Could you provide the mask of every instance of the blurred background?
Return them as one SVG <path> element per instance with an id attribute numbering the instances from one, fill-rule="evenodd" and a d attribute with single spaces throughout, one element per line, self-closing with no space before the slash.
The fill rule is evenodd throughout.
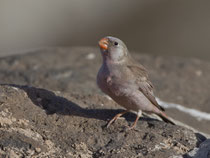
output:
<path id="1" fill-rule="evenodd" d="M 146 53 L 159 54 L 164 54 L 176 56 L 193 57 L 198 57 L 204 59 L 210 60 L 210 0 L 176 0 L 172 1 L 166 0 L 106 0 L 102 1 L 96 0 L 36 0 L 32 1 L 26 0 L 0 0 L 0 56 L 8 55 L 27 51 L 36 48 L 52 46 L 96 46 L 98 40 L 104 36 L 109 35 L 118 37 L 124 41 L 130 50 Z"/>

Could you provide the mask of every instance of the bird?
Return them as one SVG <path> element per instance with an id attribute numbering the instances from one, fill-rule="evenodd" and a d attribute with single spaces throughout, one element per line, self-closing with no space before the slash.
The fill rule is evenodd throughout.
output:
<path id="1" fill-rule="evenodd" d="M 135 61 L 132 57 L 123 41 L 115 37 L 109 36 L 105 36 L 107 37 L 102 38 L 98 43 L 103 60 L 102 59 L 102 64 L 98 72 L 97 77 L 97 84 L 101 91 L 108 95 L 110 97 L 118 104 L 124 108 L 125 110 L 117 114 L 108 122 L 107 127 L 108 127 L 115 121 L 124 114 L 128 112 L 132 112 L 136 114 L 136 118 L 133 124 L 128 128 L 131 129 L 135 128 L 137 123 L 143 112 L 150 114 L 155 114 L 162 118 L 162 120 L 168 123 L 175 125 L 175 123 L 171 120 L 169 118 L 165 113 L 164 108 L 159 105 L 156 100 L 153 91 L 154 88 L 148 77 L 148 72 L 144 66 Z"/>

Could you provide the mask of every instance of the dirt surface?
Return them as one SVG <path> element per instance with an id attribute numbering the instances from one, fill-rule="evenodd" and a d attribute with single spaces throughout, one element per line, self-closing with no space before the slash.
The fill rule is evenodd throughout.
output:
<path id="1" fill-rule="evenodd" d="M 1 92 L 1 111 L 0 116 L 1 124 L 0 128 L 1 134 L 0 136 L 1 156 L 11 155 L 35 157 L 87 157 L 136 157 L 140 156 L 149 157 L 168 157 L 174 155 L 181 155 L 186 153 L 201 143 L 206 138 L 201 135 L 196 134 L 190 130 L 178 126 L 174 126 L 160 121 L 149 118 L 141 118 L 135 130 L 127 130 L 127 126 L 134 121 L 135 116 L 131 114 L 125 115 L 126 120 L 122 119 L 113 124 L 110 128 L 106 128 L 107 120 L 111 118 L 115 114 L 121 110 L 116 110 L 116 104 L 105 96 L 97 95 L 86 95 L 55 92 L 31 87 L 13 85 L 5 86 L 0 86 Z"/>
<path id="2" fill-rule="evenodd" d="M 14 56 L 2 58 L 0 60 L 0 73 L 1 83 L 11 83 L 19 85 L 29 85 L 46 89 L 65 92 L 73 92 L 94 94 L 101 93 L 97 86 L 95 81 L 97 72 L 101 64 L 101 57 L 98 48 L 90 48 L 87 47 L 83 48 L 49 48 L 37 50 L 25 55 Z M 132 53 L 135 59 L 144 65 L 150 71 L 150 78 L 155 87 L 155 95 L 165 101 L 177 103 L 187 107 L 197 109 L 204 112 L 210 113 L 209 104 L 210 106 L 210 83 L 209 85 L 210 77 L 210 63 L 208 62 L 197 59 L 186 59 L 177 57 L 157 56 L 150 56 L 138 53 Z M 210 121 L 206 120 L 198 120 L 195 118 L 174 109 L 170 109 L 166 111 L 170 116 L 195 128 L 200 131 L 210 134 L 210 126 L 206 126 Z"/>
<path id="3" fill-rule="evenodd" d="M 135 115 L 130 113 L 116 122 L 108 129 L 105 127 L 108 120 L 112 118 L 116 113 L 121 111 L 120 107 L 102 93 L 97 87 L 95 83 L 96 74 L 100 66 L 101 58 L 98 49 L 94 48 L 49 48 L 35 51 L 29 54 L 16 56 L 6 57 L 0 59 L 0 76 L 1 80 L 0 95 L 0 152 L 1 156 L 19 157 L 23 156 L 34 157 L 113 157 L 168 157 L 178 155 L 183 155 L 190 157 L 186 154 L 204 141 L 205 137 L 201 135 L 183 127 L 171 125 L 145 116 L 138 123 L 136 130 L 128 131 L 126 127 L 134 121 Z M 157 57 L 133 53 L 134 57 L 149 69 L 150 73 L 150 77 L 156 88 L 156 95 L 165 101 L 178 103 L 190 108 L 193 108 L 210 113 L 209 104 L 210 84 L 210 63 L 195 59 L 185 59 L 174 57 Z M 207 125 L 208 121 L 200 121 L 190 117 L 186 114 L 168 109 L 167 113 L 172 117 L 196 128 L 203 132 L 210 133 L 210 127 Z"/>

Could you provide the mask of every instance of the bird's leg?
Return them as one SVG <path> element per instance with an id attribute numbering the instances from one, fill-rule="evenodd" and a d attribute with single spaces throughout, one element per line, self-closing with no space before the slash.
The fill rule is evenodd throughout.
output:
<path id="1" fill-rule="evenodd" d="M 126 110 L 122 112 L 115 115 L 109 122 L 107 126 L 107 128 L 116 120 L 121 116 L 126 113 L 130 111 Z"/>
<path id="2" fill-rule="evenodd" d="M 135 121 L 132 126 L 129 127 L 129 131 L 130 130 L 136 127 L 136 125 L 138 121 L 142 114 L 142 111 L 139 111 L 137 114 L 136 120 Z"/>

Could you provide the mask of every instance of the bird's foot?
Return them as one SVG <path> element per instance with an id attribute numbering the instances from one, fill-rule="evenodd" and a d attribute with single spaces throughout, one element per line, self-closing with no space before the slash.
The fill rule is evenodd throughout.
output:
<path id="1" fill-rule="evenodd" d="M 109 128 L 109 127 L 116 119 L 114 117 L 113 119 L 109 121 L 106 127 Z"/>
<path id="2" fill-rule="evenodd" d="M 120 113 L 119 112 L 116 116 L 115 114 L 115 117 L 110 120 L 107 125 L 107 128 L 115 121 L 121 116 L 129 111 L 126 111 L 128 110 L 124 111 Z"/>
<path id="3" fill-rule="evenodd" d="M 127 126 L 129 125 L 126 126 L 127 130 L 132 130 L 136 128 L 136 125 L 133 124 L 132 126 Z"/>

